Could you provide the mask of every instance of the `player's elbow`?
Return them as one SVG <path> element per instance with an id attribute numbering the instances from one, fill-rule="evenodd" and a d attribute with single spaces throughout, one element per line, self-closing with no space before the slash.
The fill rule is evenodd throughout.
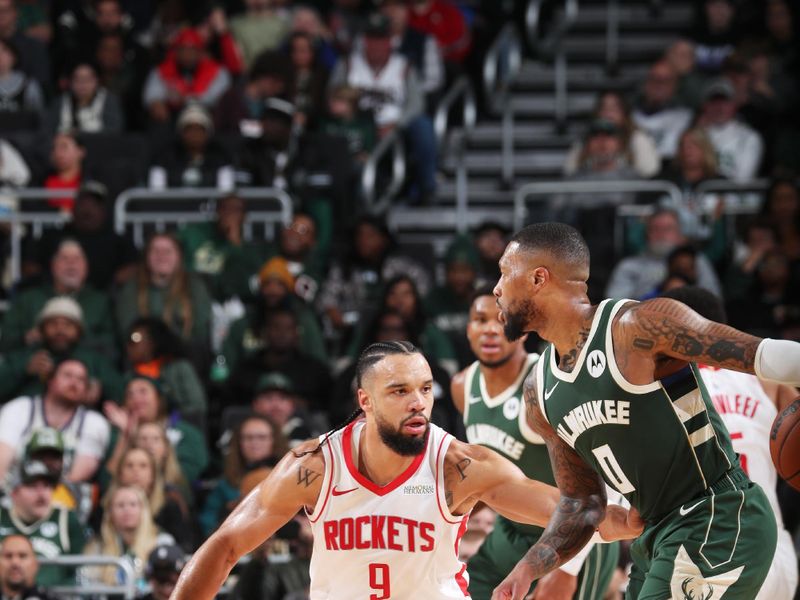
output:
<path id="1" fill-rule="evenodd" d="M 212 555 L 218 558 L 224 566 L 226 572 L 231 570 L 237 563 L 245 551 L 240 550 L 237 543 L 238 539 L 234 532 L 221 529 L 212 535 L 206 543 L 210 548 Z"/>
<path id="2" fill-rule="evenodd" d="M 606 509 L 606 499 L 604 494 L 592 494 L 583 501 L 582 511 L 584 515 L 585 522 L 587 527 L 591 527 L 593 531 L 597 529 L 605 517 Z"/>

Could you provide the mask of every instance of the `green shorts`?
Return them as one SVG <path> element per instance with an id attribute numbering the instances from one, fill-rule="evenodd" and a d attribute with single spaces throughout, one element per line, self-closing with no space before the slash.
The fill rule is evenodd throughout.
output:
<path id="1" fill-rule="evenodd" d="M 468 562 L 469 590 L 472 600 L 489 600 L 495 587 L 503 580 L 534 543 L 538 540 L 538 536 L 525 534 L 511 524 L 508 520 L 498 516 L 493 530 L 485 540 L 478 551 Z M 589 553 L 579 574 L 577 590 L 574 598 L 582 600 L 598 600 L 602 599 L 613 575 L 619 557 L 619 544 L 596 544 Z"/>
<path id="2" fill-rule="evenodd" d="M 682 600 L 716 600 L 724 595 L 724 600 L 752 600 L 757 594 L 769 571 L 777 541 L 777 525 L 766 495 L 760 487 L 749 480 L 739 467 L 735 467 L 713 485 L 706 494 L 697 497 L 669 513 L 656 524 L 649 525 L 631 547 L 633 563 L 626 600 L 663 600 L 667 598 Z"/>

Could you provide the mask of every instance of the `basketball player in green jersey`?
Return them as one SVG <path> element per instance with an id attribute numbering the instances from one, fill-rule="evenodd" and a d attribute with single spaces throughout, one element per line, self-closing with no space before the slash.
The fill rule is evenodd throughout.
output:
<path id="1" fill-rule="evenodd" d="M 627 597 L 647 600 L 674 598 L 685 600 L 742 600 L 755 598 L 768 572 L 776 546 L 776 524 L 766 496 L 741 470 L 727 433 L 696 371 L 695 362 L 755 374 L 761 378 L 797 385 L 800 381 L 800 344 L 782 340 L 761 339 L 704 319 L 676 300 L 660 298 L 639 303 L 628 300 L 608 300 L 593 306 L 586 295 L 590 256 L 584 240 L 574 228 L 556 222 L 530 225 L 515 235 L 500 260 L 501 277 L 494 290 L 507 339 L 514 340 L 533 330 L 550 343 L 525 384 L 525 400 L 532 428 L 545 439 L 562 499 L 543 535 L 493 593 L 493 599 L 522 599 L 533 580 L 574 556 L 592 536 L 606 504 L 603 481 L 624 494 L 646 522 L 645 532 L 632 545 L 633 568 Z"/>
<path id="2" fill-rule="evenodd" d="M 503 454 L 520 468 L 527 477 L 555 485 L 553 474 L 544 440 L 528 427 L 523 402 L 523 382 L 538 361 L 538 354 L 528 354 L 523 346 L 524 338 L 512 343 L 505 338 L 492 288 L 488 287 L 476 292 L 470 307 L 467 335 L 471 348 L 478 360 L 454 377 L 451 384 L 452 399 L 463 416 L 469 442 L 489 447 Z M 470 575 L 469 590 L 472 600 L 488 600 L 496 587 L 543 532 L 543 528 L 517 523 L 498 515 L 494 528 L 467 566 Z M 551 600 L 586 599 L 602 599 L 616 567 L 620 548 L 615 544 L 589 544 L 573 559 L 538 582 L 535 597 Z"/>

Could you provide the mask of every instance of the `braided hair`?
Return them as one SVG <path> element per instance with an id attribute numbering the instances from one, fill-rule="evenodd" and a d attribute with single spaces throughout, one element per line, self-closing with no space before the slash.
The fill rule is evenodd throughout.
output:
<path id="1" fill-rule="evenodd" d="M 356 387 L 361 389 L 363 379 L 366 373 L 378 363 L 389 355 L 409 355 L 422 353 L 415 345 L 408 341 L 390 341 L 370 344 L 361 353 L 356 364 Z M 347 426 L 362 415 L 363 409 L 359 407 L 336 427 L 327 433 L 315 449 L 298 453 L 293 451 L 293 455 L 297 458 L 320 451 L 322 447 L 335 432 Z"/>

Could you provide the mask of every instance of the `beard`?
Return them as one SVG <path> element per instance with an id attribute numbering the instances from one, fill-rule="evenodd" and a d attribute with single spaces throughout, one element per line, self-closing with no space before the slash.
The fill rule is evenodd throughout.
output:
<path id="1" fill-rule="evenodd" d="M 424 415 L 413 415 L 401 422 L 400 427 L 396 429 L 381 419 L 376 419 L 379 434 L 382 441 L 393 451 L 402 456 L 416 456 L 422 453 L 426 446 L 430 425 L 428 420 L 423 435 L 416 437 L 403 434 L 400 430 L 407 419 Z"/>
<path id="2" fill-rule="evenodd" d="M 518 340 L 527 333 L 528 322 L 531 322 L 536 314 L 535 306 L 532 300 L 526 299 L 520 303 L 518 310 L 511 312 L 511 306 L 505 314 L 504 334 L 508 341 L 513 342 Z"/>

